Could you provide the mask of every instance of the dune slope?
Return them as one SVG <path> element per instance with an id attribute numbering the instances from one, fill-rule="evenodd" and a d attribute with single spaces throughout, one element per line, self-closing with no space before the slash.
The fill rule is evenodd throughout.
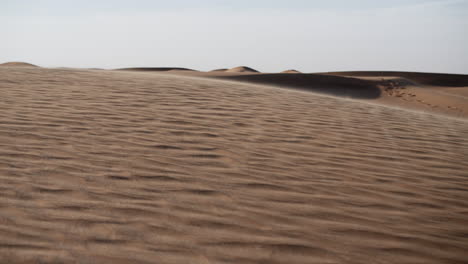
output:
<path id="1" fill-rule="evenodd" d="M 0 68 L 0 263 L 377 263 L 462 263 L 467 260 L 468 188 L 468 124 L 467 120 L 413 112 L 299 91 L 216 80 L 139 72 L 54 70 L 35 68 Z"/>
<path id="2" fill-rule="evenodd" d="M 302 73 L 298 71 L 293 69 L 289 69 L 289 70 L 282 71 L 281 73 L 288 73 L 298 74 Z"/>
<path id="3" fill-rule="evenodd" d="M 172 73 L 184 76 L 190 76 L 208 78 L 216 78 L 248 83 L 261 84 L 312 91 L 344 97 L 350 97 L 356 99 L 372 99 L 377 103 L 391 106 L 464 118 L 468 118 L 468 86 L 462 86 L 467 84 L 468 75 L 441 74 L 431 73 L 393 72 L 346 72 L 315 74 L 303 74 L 291 71 L 276 74 L 240 72 L 197 72 L 173 71 Z"/>
<path id="4" fill-rule="evenodd" d="M 36 65 L 24 62 L 8 62 L 0 64 L 0 67 L 39 67 L 37 66 Z"/>
<path id="5" fill-rule="evenodd" d="M 374 81 L 364 80 L 340 76 L 334 76 L 314 74 L 300 74 L 281 73 L 277 74 L 263 74 L 241 75 L 225 75 L 213 76 L 217 78 L 250 83 L 259 84 L 264 84 L 284 87 L 287 88 L 296 88 L 340 96 L 345 97 L 371 99 L 378 98 L 381 94 L 381 90 Z"/>
<path id="6" fill-rule="evenodd" d="M 239 66 L 237 67 L 236 67 L 226 70 L 226 72 L 241 73 L 247 72 L 250 73 L 258 73 L 258 71 L 252 68 L 245 66 Z"/>
<path id="7" fill-rule="evenodd" d="M 126 71 L 133 71 L 152 72 L 156 72 L 175 71 L 194 71 L 194 70 L 186 68 L 178 67 L 133 67 L 131 68 L 125 68 L 117 69 L 115 70 Z"/>
<path id="8" fill-rule="evenodd" d="M 423 85 L 429 85 L 451 87 L 463 87 L 468 86 L 468 75 L 456 74 L 431 73 L 413 72 L 382 71 L 352 71 L 350 72 L 338 72 L 322 73 L 324 74 L 340 76 L 367 77 L 381 77 L 396 76 L 408 79 Z"/>

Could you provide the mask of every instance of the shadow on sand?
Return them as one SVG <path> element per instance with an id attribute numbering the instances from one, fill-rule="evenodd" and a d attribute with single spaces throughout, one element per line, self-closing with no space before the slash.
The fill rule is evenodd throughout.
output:
<path id="1" fill-rule="evenodd" d="M 387 71 L 353 71 L 349 72 L 337 72 L 319 73 L 325 75 L 341 76 L 356 77 L 398 77 L 407 79 L 415 83 L 422 85 L 436 86 L 447 87 L 463 87 L 468 86 L 468 75 L 458 74 L 433 73 L 415 72 L 409 72 Z"/>
<path id="2" fill-rule="evenodd" d="M 360 99 L 374 99 L 381 96 L 381 91 L 376 82 L 347 77 L 316 74 L 283 74 L 263 74 L 247 75 L 225 76 L 219 76 L 215 78 L 252 83 L 265 84 L 311 91 L 344 97 L 348 97 Z"/>

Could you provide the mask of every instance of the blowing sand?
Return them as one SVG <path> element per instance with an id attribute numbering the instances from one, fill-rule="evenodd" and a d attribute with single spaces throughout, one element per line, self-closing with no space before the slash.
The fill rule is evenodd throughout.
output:
<path id="1" fill-rule="evenodd" d="M 90 71 L 4 67 L 0 71 L 0 263 L 465 263 L 468 259 L 468 120 L 400 109 L 308 92 L 220 80 L 195 78 L 161 73 L 111 71 Z"/>
<path id="2" fill-rule="evenodd" d="M 264 73 L 244 71 L 218 71 L 209 72 L 189 71 L 170 71 L 170 73 L 177 75 L 230 80 L 240 82 L 270 85 L 285 88 L 291 88 L 305 90 L 337 96 L 358 99 L 370 99 L 376 103 L 416 110 L 424 112 L 441 114 L 458 117 L 468 118 L 468 75 L 409 72 L 344 72 L 303 74 L 294 70 L 290 70 L 279 73 Z M 240 66 L 233 69 L 249 68 Z"/>

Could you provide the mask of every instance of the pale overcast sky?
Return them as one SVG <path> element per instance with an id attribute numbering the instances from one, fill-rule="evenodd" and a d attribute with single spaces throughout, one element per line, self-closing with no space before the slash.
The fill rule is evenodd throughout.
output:
<path id="1" fill-rule="evenodd" d="M 238 0 L 234 1 L 212 0 L 163 0 L 0 0 L 0 62 L 13 61 L 24 61 L 47 67 L 90 67 L 111 68 L 141 66 L 178 66 L 204 70 L 245 65 L 267 72 L 275 72 L 293 68 L 305 72 L 360 70 L 394 70 L 463 73 L 468 74 L 468 0 L 389 0 L 385 1 L 369 0 L 320 0 Z"/>

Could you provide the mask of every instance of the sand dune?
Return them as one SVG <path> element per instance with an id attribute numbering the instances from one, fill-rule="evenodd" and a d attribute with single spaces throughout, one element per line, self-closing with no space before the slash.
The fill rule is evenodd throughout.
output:
<path id="1" fill-rule="evenodd" d="M 5 63 L 0 64 L 0 68 L 1 66 L 10 67 L 39 67 L 37 66 L 36 65 L 24 62 L 7 62 Z"/>
<path id="2" fill-rule="evenodd" d="M 293 69 L 289 69 L 291 70 L 286 70 L 280 73 L 293 73 L 297 74 L 302 73 L 298 71 Z"/>
<path id="3" fill-rule="evenodd" d="M 182 72 L 175 72 L 180 75 L 203 77 L 227 79 L 234 81 L 278 86 L 286 88 L 295 88 L 356 99 L 371 99 L 378 103 L 426 112 L 439 113 L 459 117 L 468 117 L 468 86 L 465 86 L 468 75 L 458 75 L 423 73 L 399 72 L 350 72 L 310 74 L 272 73 L 226 72 Z"/>
<path id="4" fill-rule="evenodd" d="M 115 70 L 132 71 L 137 71 L 152 72 L 156 72 L 175 71 L 194 71 L 194 70 L 186 68 L 178 67 L 132 67 L 130 68 L 125 68 L 117 69 Z"/>
<path id="5" fill-rule="evenodd" d="M 325 73 L 325 74 L 341 76 L 368 77 L 392 77 L 396 76 L 398 77 L 405 78 L 414 82 L 425 85 L 441 86 L 448 87 L 464 87 L 468 86 L 468 75 L 454 74 L 427 73 L 415 72 L 374 71 L 357 71 L 355 72 L 335 72 Z"/>
<path id="6" fill-rule="evenodd" d="M 380 102 L 403 107 L 425 111 L 442 113 L 462 117 L 468 117 L 468 79 L 468 75 L 408 72 L 371 72 L 345 72 L 325 73 L 329 75 L 353 77 L 364 80 L 375 81 L 382 90 L 382 94 Z"/>
<path id="7" fill-rule="evenodd" d="M 227 70 L 226 72 L 241 73 L 249 72 L 252 73 L 258 73 L 258 71 L 252 68 L 244 66 L 240 66 L 238 67 L 232 68 Z"/>
<path id="8" fill-rule="evenodd" d="M 222 69 L 217 69 L 210 71 L 213 72 L 225 72 L 229 69 L 225 68 L 220 68 Z"/>
<path id="9" fill-rule="evenodd" d="M 295 74 L 284 73 L 280 74 L 265 74 L 243 75 L 236 75 L 216 76 L 217 78 L 252 83 L 265 84 L 293 88 L 297 88 L 340 96 L 356 98 L 378 98 L 381 93 L 381 89 L 377 87 L 377 83 L 373 81 L 364 80 L 353 78 L 339 76 L 335 76 L 312 74 Z"/>
<path id="10" fill-rule="evenodd" d="M 0 69 L 0 263 L 463 263 L 467 261 L 468 187 L 468 120 L 421 113 L 308 92 L 220 80 L 187 77 L 170 74 L 124 71 L 89 71 L 7 67 Z"/>

